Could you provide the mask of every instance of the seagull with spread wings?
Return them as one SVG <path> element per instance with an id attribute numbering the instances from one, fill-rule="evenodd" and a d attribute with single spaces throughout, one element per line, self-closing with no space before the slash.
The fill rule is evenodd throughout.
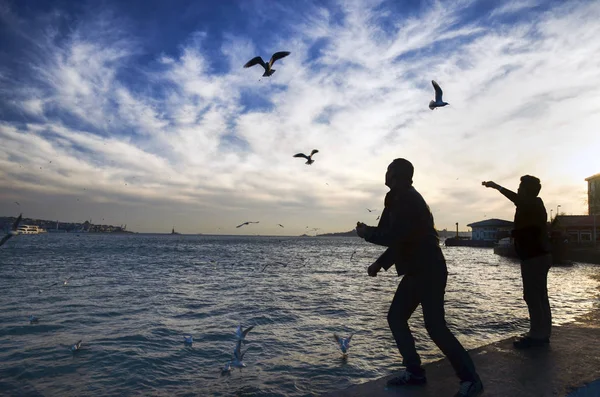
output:
<path id="1" fill-rule="evenodd" d="M 334 336 L 334 340 L 338 343 L 340 349 L 344 355 L 346 355 L 350 346 L 350 343 L 353 336 L 353 334 L 351 334 L 348 338 L 340 337 L 336 334 L 334 333 L 333 338 Z"/>
<path id="2" fill-rule="evenodd" d="M 447 105 L 449 105 L 449 103 L 443 101 L 442 98 L 443 92 L 442 90 L 436 81 L 432 80 L 432 84 L 434 88 L 435 92 L 435 101 L 433 100 L 430 101 L 429 106 L 430 109 L 433 110 L 438 107 L 443 107 Z"/>
<path id="3" fill-rule="evenodd" d="M 1 246 L 13 236 L 18 234 L 17 230 L 20 222 L 21 222 L 22 218 L 22 214 L 20 214 L 13 224 L 8 234 L 4 236 L 0 242 L 0 246 Z"/>
<path id="4" fill-rule="evenodd" d="M 253 224 L 257 223 L 256 224 L 260 222 L 258 221 L 254 222 L 252 221 L 249 221 L 245 222 L 235 227 L 238 228 L 239 228 L 245 225 Z"/>
<path id="5" fill-rule="evenodd" d="M 274 62 L 285 57 L 291 53 L 288 51 L 281 51 L 273 54 L 268 64 L 264 62 L 264 61 L 259 55 L 253 58 L 244 65 L 244 68 L 248 68 L 256 65 L 260 65 L 264 68 L 265 72 L 262 76 L 265 77 L 270 77 L 276 70 L 272 68 Z"/>
<path id="6" fill-rule="evenodd" d="M 293 157 L 298 158 L 303 158 L 307 159 L 307 162 L 304 164 L 310 165 L 315 162 L 312 160 L 312 156 L 320 151 L 316 150 L 318 149 L 314 149 L 310 152 L 312 153 L 308 156 L 303 153 L 298 153 L 293 156 Z"/>
<path id="7" fill-rule="evenodd" d="M 283 228 L 285 227 L 281 224 L 277 224 L 282 228 Z"/>

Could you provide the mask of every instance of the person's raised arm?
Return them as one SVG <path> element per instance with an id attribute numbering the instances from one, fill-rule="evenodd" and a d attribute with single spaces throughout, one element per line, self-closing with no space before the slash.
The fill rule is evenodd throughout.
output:
<path id="1" fill-rule="evenodd" d="M 497 190 L 514 203 L 516 204 L 518 199 L 518 195 L 514 192 L 499 185 L 492 181 L 485 181 L 481 184 L 486 187 L 495 189 Z"/>

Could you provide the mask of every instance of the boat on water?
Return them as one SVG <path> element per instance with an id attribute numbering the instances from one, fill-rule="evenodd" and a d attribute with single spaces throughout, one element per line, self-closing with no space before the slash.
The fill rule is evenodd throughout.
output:
<path id="1" fill-rule="evenodd" d="M 507 237 L 499 240 L 493 249 L 494 254 L 507 257 L 514 258 L 518 258 L 517 252 L 516 252 L 512 238 Z M 573 266 L 573 261 L 566 259 L 562 258 L 557 249 L 553 246 L 553 266 Z"/>
<path id="2" fill-rule="evenodd" d="M 180 233 L 176 232 L 175 233 L 174 226 L 171 233 L 171 235 L 180 235 Z"/>
<path id="3" fill-rule="evenodd" d="M 46 230 L 38 226 L 32 225 L 20 225 L 17 230 L 17 234 L 19 235 L 23 235 L 38 234 L 46 233 Z"/>
<path id="4" fill-rule="evenodd" d="M 490 248 L 494 246 L 494 241 L 484 240 L 473 240 L 469 237 L 464 237 L 460 236 L 458 237 L 449 237 L 444 240 L 444 245 L 448 247 L 471 247 Z"/>

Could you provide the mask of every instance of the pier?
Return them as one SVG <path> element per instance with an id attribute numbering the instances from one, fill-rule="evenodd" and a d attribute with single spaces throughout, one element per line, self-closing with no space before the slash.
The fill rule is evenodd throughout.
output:
<path id="1" fill-rule="evenodd" d="M 571 323 L 553 327 L 550 346 L 521 350 L 515 349 L 512 343 L 516 336 L 473 349 L 469 351 L 484 385 L 484 397 L 545 397 L 549 396 L 566 397 L 600 397 L 600 304 L 593 311 Z M 323 395 L 327 397 L 388 397 L 392 396 L 413 397 L 437 397 L 452 396 L 458 391 L 459 381 L 446 358 L 423 365 L 426 370 L 428 383 L 424 386 L 386 388 L 386 381 L 396 375 L 392 368 L 389 376 Z M 397 354 L 400 362 L 400 357 L 397 351 L 390 351 L 390 354 Z"/>

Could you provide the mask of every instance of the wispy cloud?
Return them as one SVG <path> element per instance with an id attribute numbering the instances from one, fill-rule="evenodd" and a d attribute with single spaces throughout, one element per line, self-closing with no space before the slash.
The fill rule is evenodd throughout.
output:
<path id="1" fill-rule="evenodd" d="M 561 204 L 565 212 L 580 213 L 585 210 L 580 196 L 584 177 L 598 172 L 597 156 L 600 88 L 590 83 L 600 79 L 598 33 L 600 6 L 594 2 L 574 2 L 540 10 L 531 2 L 509 2 L 476 20 L 463 18 L 475 8 L 466 0 L 451 6 L 434 1 L 404 13 L 391 4 L 353 1 L 293 10 L 280 5 L 249 25 L 248 29 L 273 29 L 270 37 L 250 30 L 245 34 L 213 30 L 189 31 L 177 47 L 149 53 L 143 36 L 136 35 L 136 15 L 115 17 L 116 13 L 106 9 L 95 19 L 83 15 L 67 29 L 58 29 L 66 16 L 59 10 L 36 17 L 36 29 L 25 30 L 27 20 L 6 6 L 1 13 L 15 46 L 22 44 L 26 51 L 13 51 L 17 69 L 11 61 L 0 66 L 5 102 L 0 109 L 0 183 L 8 188 L 0 194 L 4 209 L 16 196 L 32 215 L 77 219 L 102 216 L 142 231 L 168 229 L 175 221 L 182 232 L 233 232 L 240 218 L 261 218 L 257 233 L 280 233 L 277 223 L 286 223 L 285 233 L 302 233 L 307 223 L 326 231 L 347 230 L 358 220 L 370 221 L 364 207 L 382 207 L 384 174 L 387 164 L 395 157 L 409 158 L 416 166 L 415 184 L 433 209 L 438 227 L 452 228 L 455 221 L 463 225 L 487 217 L 512 218 L 512 207 L 479 184 L 488 178 L 515 189 L 521 174 L 539 175 L 543 182 L 542 196 L 549 208 Z M 259 66 L 245 70 L 242 65 L 256 54 L 266 58 L 279 49 L 293 53 L 275 64 L 276 74 L 265 79 Z M 431 112 L 426 105 L 433 96 L 432 78 L 440 83 L 451 106 Z M 320 150 L 310 168 L 291 155 L 315 148 Z M 288 15 L 284 36 L 277 34 L 275 16 Z M 240 12 L 260 14 L 266 4 L 254 3 Z M 506 21 L 505 15 L 529 12 L 529 17 Z"/>

